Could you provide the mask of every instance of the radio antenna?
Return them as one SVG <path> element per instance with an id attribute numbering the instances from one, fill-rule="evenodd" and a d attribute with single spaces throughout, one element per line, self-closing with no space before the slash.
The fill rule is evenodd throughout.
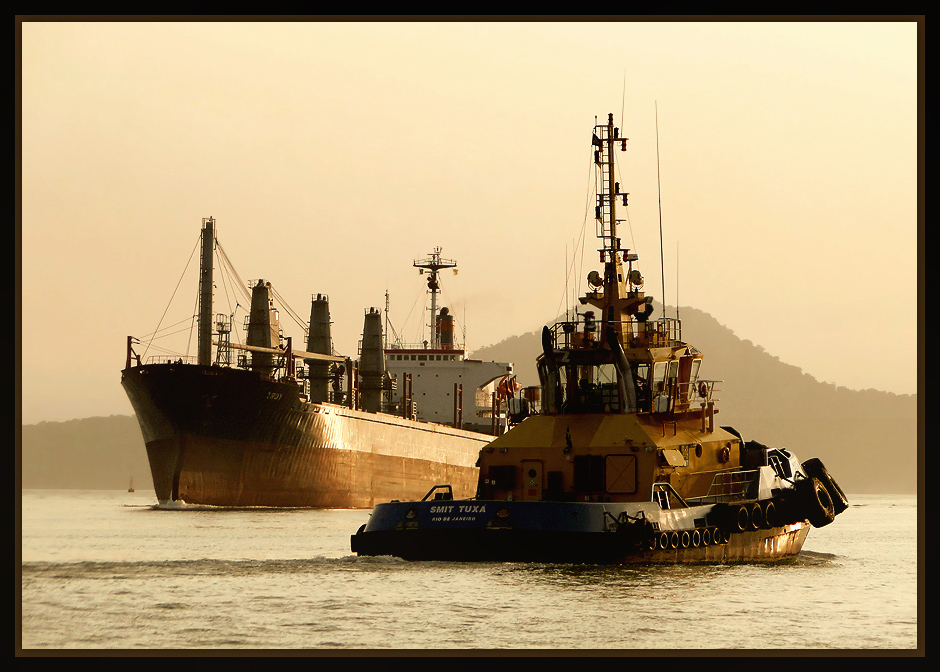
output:
<path id="1" fill-rule="evenodd" d="M 659 212 L 659 221 L 661 252 L 661 265 L 662 287 L 663 313 L 665 317 L 665 292 L 664 269 L 663 235 L 662 230 L 662 218 L 661 195 L 660 172 L 659 138 L 658 131 L 658 104 L 654 100 L 655 109 L 656 131 L 657 165 L 657 180 L 658 190 Z"/>
<path id="2" fill-rule="evenodd" d="M 569 271 L 567 263 L 567 244 L 565 247 L 565 292 L 566 314 L 566 320 L 570 319 L 569 301 L 568 292 L 568 281 Z"/>

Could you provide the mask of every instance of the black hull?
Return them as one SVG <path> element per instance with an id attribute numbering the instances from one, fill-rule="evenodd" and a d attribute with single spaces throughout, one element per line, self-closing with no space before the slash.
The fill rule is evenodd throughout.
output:
<path id="1" fill-rule="evenodd" d="M 454 483 L 455 493 L 468 497 L 475 493 L 478 471 L 475 465 L 480 450 L 492 437 L 443 426 L 325 404 L 306 403 L 296 385 L 265 380 L 253 371 L 183 364 L 156 364 L 126 369 L 121 381 L 135 410 L 147 450 L 158 501 L 225 506 L 368 508 L 377 502 L 398 497 L 419 498 L 438 482 Z"/>
<path id="2" fill-rule="evenodd" d="M 648 525 L 641 522 L 617 523 L 625 507 L 598 503 L 507 502 L 501 501 L 455 501 L 393 503 L 377 506 L 370 522 L 351 537 L 351 549 L 358 554 L 369 556 L 388 555 L 413 560 L 588 563 L 593 564 L 640 564 L 789 562 L 797 557 L 811 527 L 805 520 L 763 529 L 739 531 L 724 525 L 710 525 L 709 514 L 713 507 L 701 507 L 708 510 L 692 514 L 702 523 L 699 527 L 669 527 L 669 513 L 658 514 L 646 506 Z M 443 517 L 434 512 L 442 506 L 455 506 Z M 650 524 L 657 517 L 661 520 L 655 525 Z"/>

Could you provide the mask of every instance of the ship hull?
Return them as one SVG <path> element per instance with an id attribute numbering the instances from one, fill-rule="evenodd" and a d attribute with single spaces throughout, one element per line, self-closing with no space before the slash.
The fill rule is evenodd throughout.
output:
<path id="1" fill-rule="evenodd" d="M 805 520 L 763 529 L 738 530 L 711 524 L 710 509 L 689 514 L 697 517 L 698 527 L 673 526 L 678 521 L 667 512 L 660 513 L 648 506 L 638 522 L 617 523 L 630 520 L 620 515 L 627 510 L 632 516 L 640 512 L 635 508 L 598 503 L 455 501 L 393 502 L 377 506 L 370 521 L 351 537 L 351 549 L 359 555 L 392 555 L 408 560 L 491 561 L 510 562 L 566 562 L 596 564 L 648 564 L 789 562 L 797 558 L 811 526 Z"/>
<path id="2" fill-rule="evenodd" d="M 144 438 L 158 501 L 221 506 L 369 508 L 379 501 L 402 497 L 419 498 L 437 483 L 451 483 L 459 496 L 472 496 L 477 486 L 479 451 L 492 437 L 443 426 L 326 404 L 306 403 L 296 385 L 265 380 L 252 371 L 184 364 L 155 364 L 125 369 L 121 381 L 134 408 Z"/>

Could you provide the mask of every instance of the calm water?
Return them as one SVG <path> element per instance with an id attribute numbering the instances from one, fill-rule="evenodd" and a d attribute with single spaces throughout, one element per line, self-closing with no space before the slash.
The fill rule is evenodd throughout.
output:
<path id="1" fill-rule="evenodd" d="M 798 562 L 784 566 L 668 566 L 637 568 L 537 564 L 410 562 L 389 558 L 358 558 L 349 551 L 349 538 L 368 517 L 368 510 L 156 510 L 154 492 L 30 490 L 22 494 L 22 601 L 21 641 L 22 649 L 381 649 L 614 649 L 775 649 L 781 652 L 820 649 L 914 649 L 918 647 L 917 500 L 913 497 L 850 496 L 851 507 L 826 528 L 812 530 Z"/>

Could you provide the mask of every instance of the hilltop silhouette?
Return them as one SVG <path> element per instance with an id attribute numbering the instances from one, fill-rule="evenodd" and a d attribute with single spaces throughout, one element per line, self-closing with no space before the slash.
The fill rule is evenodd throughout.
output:
<path id="1" fill-rule="evenodd" d="M 682 306 L 682 338 L 704 353 L 701 377 L 720 381 L 717 424 L 734 426 L 746 440 L 757 440 L 767 445 L 792 449 L 800 458 L 819 457 L 847 493 L 903 494 L 916 492 L 917 460 L 917 397 L 872 390 L 853 390 L 818 381 L 798 367 L 784 363 L 750 341 L 742 340 L 706 312 Z M 22 488 L 126 489 L 132 476 L 137 489 L 153 488 L 145 448 L 135 416 L 109 416 L 22 426 Z M 513 362 L 520 384 L 538 385 L 534 362 L 541 350 L 541 328 L 474 351 L 470 358 Z M 657 305 L 655 315 L 663 314 Z"/>
<path id="2" fill-rule="evenodd" d="M 819 381 L 795 366 L 785 363 L 750 341 L 742 340 L 708 313 L 690 307 L 680 307 L 682 338 L 704 354 L 701 378 L 723 381 L 717 385 L 718 408 L 717 424 L 734 426 L 746 440 L 756 440 L 767 445 L 792 449 L 799 458 L 819 457 L 846 492 L 896 494 L 916 492 L 917 462 L 917 396 L 896 394 L 870 389 L 858 391 Z M 521 385 L 538 385 L 538 378 L 534 363 L 541 350 L 541 328 L 474 351 L 472 358 L 513 362 L 518 381 Z M 654 316 L 663 315 L 661 305 L 655 302 Z M 667 308 L 669 315 L 675 315 L 675 308 Z"/>
<path id="3" fill-rule="evenodd" d="M 137 418 L 131 415 L 112 415 L 108 417 L 95 417 L 59 422 L 45 422 L 22 426 L 22 488 L 97 489 L 126 489 L 133 477 L 135 489 L 153 489 L 146 451 Z"/>

